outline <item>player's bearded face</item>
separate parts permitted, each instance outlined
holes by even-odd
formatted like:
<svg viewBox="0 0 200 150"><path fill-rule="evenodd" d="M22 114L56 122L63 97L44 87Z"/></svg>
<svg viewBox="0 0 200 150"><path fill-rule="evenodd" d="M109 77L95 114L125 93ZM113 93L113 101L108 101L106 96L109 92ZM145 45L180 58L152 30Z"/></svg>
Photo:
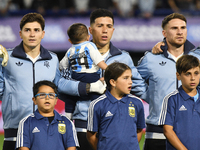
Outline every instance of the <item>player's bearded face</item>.
<svg viewBox="0 0 200 150"><path fill-rule="evenodd" d="M95 19L95 23L93 23L89 29L89 30L93 37L93 41L97 46L97 47L101 48L108 44L109 44L111 37L112 39L113 30L114 32L113 22L112 18L108 17L100 17Z"/></svg>
<svg viewBox="0 0 200 150"><path fill-rule="evenodd" d="M180 19L174 19L170 20L163 31L164 38L165 36L168 43L169 44L175 47L179 47L183 45L185 42L187 37L187 33L186 22Z"/></svg>

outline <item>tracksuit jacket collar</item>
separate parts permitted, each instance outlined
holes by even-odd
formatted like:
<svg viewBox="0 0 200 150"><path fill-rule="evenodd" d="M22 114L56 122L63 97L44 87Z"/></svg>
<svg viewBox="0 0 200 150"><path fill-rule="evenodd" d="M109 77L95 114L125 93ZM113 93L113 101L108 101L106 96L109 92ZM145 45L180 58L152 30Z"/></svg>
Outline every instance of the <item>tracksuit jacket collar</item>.
<svg viewBox="0 0 200 150"><path fill-rule="evenodd" d="M185 101L190 99L194 99L194 98L188 95L184 90L182 86L182 84L179 88L179 92L182 97ZM196 88L198 93L200 93L200 89L198 87ZM199 98L198 97L198 99L199 99Z"/></svg>
<svg viewBox="0 0 200 150"><path fill-rule="evenodd" d="M190 50L194 49L195 47L190 41L186 40L186 42L184 44L184 54L188 54ZM165 38L164 37L163 41L165 44L165 46L161 46L161 48L163 51L164 56L167 58L168 58L168 53L167 52L168 48L167 43Z"/></svg>
<svg viewBox="0 0 200 150"><path fill-rule="evenodd" d="M13 49L12 56L23 59L27 59L27 56L24 50L23 45L23 40L20 44ZM52 59L52 57L48 51L49 50L46 50L41 44L40 46L40 56L41 58L40 59L44 60L48 60Z"/></svg>
<svg viewBox="0 0 200 150"><path fill-rule="evenodd" d="M111 91L106 90L105 94L108 98L109 101L114 104L115 103L120 102L118 101L125 103L127 102L127 99L128 95L127 94L123 94L125 95L119 100L116 99L110 92Z"/></svg>
<svg viewBox="0 0 200 150"><path fill-rule="evenodd" d="M110 53L112 56L117 55L121 55L122 53L119 49L114 46L113 45L110 41Z"/></svg>
<svg viewBox="0 0 200 150"><path fill-rule="evenodd" d="M110 41L110 52L111 56L119 55L123 54L122 53L119 49L114 46L113 45ZM90 41L93 42L93 40Z"/></svg>
<svg viewBox="0 0 200 150"><path fill-rule="evenodd" d="M34 113L34 114L37 120L38 119L39 120L45 118L45 117L40 114L38 110L38 108ZM54 110L54 120L57 120L61 121L62 119L58 112ZM56 121L54 121L54 122L55 122Z"/></svg>

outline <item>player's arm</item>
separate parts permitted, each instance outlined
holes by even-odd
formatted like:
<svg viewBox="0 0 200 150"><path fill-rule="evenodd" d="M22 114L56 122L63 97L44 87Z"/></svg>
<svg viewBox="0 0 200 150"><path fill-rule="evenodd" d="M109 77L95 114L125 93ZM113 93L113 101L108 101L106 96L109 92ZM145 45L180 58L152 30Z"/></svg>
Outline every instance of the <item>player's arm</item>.
<svg viewBox="0 0 200 150"><path fill-rule="evenodd" d="M97 132L95 132L87 131L87 139L88 141L91 145L94 150L98 149L97 148L98 139L97 136Z"/></svg>
<svg viewBox="0 0 200 150"><path fill-rule="evenodd" d="M166 44L163 42L158 42L152 49L152 53L155 54L159 54L163 52L163 49L162 51L161 46L164 46Z"/></svg>
<svg viewBox="0 0 200 150"><path fill-rule="evenodd" d="M187 149L182 143L177 136L173 129L173 126L169 125L164 125L163 128L164 134L169 142L177 149L183 150L187 150Z"/></svg>
<svg viewBox="0 0 200 150"><path fill-rule="evenodd" d="M18 150L29 150L29 148L27 147L22 147L18 148Z"/></svg>
<svg viewBox="0 0 200 150"><path fill-rule="evenodd" d="M76 150L76 147L69 147L67 148L65 149L67 150Z"/></svg>
<svg viewBox="0 0 200 150"><path fill-rule="evenodd" d="M98 63L97 66L104 70L107 68L107 64L103 61L102 61Z"/></svg>
<svg viewBox="0 0 200 150"><path fill-rule="evenodd" d="M137 137L139 143L142 137L143 129L137 129Z"/></svg>

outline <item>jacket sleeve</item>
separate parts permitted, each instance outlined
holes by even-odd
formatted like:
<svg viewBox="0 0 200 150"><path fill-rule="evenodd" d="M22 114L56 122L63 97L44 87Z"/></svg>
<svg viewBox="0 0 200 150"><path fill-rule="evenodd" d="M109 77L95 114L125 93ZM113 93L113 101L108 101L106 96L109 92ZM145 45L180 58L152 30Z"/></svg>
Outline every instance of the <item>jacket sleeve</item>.
<svg viewBox="0 0 200 150"><path fill-rule="evenodd" d="M0 100L2 100L4 89L5 86L4 81L4 77L3 70L4 68L1 64L0 66ZM1 57L0 60L0 65L3 59Z"/></svg>
<svg viewBox="0 0 200 150"><path fill-rule="evenodd" d="M145 96L147 91L148 86L147 85L139 73L136 67L135 67L133 62L129 54L127 58L126 56L126 61L128 61L128 66L131 68L132 72L132 90L131 90L133 94L141 98L141 99L145 99L147 97Z"/></svg>
<svg viewBox="0 0 200 150"><path fill-rule="evenodd" d="M147 84L148 82L149 77L148 68L148 64L147 60L146 55L144 56L139 60L138 64L137 69L142 78L144 79ZM148 103L147 98L147 93L144 94L140 97Z"/></svg>
<svg viewBox="0 0 200 150"><path fill-rule="evenodd" d="M83 96L87 95L86 90L86 83L85 83L71 79L70 74L70 70L68 69L64 69L62 70L61 71L61 76L58 82L58 89L59 93L67 94L73 96Z"/></svg>
<svg viewBox="0 0 200 150"><path fill-rule="evenodd" d="M61 70L65 69L69 67L69 62L68 55L67 52L60 62L59 67L60 71Z"/></svg>
<svg viewBox="0 0 200 150"><path fill-rule="evenodd" d="M27 120L27 117L26 117L22 119L19 123L17 135L16 146L16 148L22 147L26 147L30 148L31 146L31 138L29 132L30 134L30 121Z"/></svg>

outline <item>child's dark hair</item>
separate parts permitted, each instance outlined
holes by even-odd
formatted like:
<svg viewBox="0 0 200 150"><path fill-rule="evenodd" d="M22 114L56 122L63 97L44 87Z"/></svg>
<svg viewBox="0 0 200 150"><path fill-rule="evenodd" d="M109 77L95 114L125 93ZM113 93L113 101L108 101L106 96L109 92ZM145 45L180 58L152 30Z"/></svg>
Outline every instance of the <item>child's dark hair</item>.
<svg viewBox="0 0 200 150"><path fill-rule="evenodd" d="M112 12L106 9L99 8L99 9L94 10L90 15L90 25L95 22L95 19L102 17L110 17L113 21L113 25L114 23L114 17Z"/></svg>
<svg viewBox="0 0 200 150"><path fill-rule="evenodd" d="M75 23L73 24L68 28L67 33L70 39L73 44L77 44L81 41L86 41L87 39L88 34L88 30L86 26L87 25L85 25L81 23Z"/></svg>
<svg viewBox="0 0 200 150"><path fill-rule="evenodd" d="M187 21L184 15L177 13L173 13L169 15L164 18L162 22L162 28L164 29L166 25L167 25L170 20L175 19L179 19L185 21L187 24Z"/></svg>
<svg viewBox="0 0 200 150"><path fill-rule="evenodd" d="M115 62L109 65L108 66L105 71L104 78L105 81L107 85L107 89L110 91L111 90L111 86L110 81L112 79L116 81L126 70L131 70L131 68L125 64L123 63L117 62Z"/></svg>
<svg viewBox="0 0 200 150"><path fill-rule="evenodd" d="M34 83L33 89L33 93L34 95L38 94L39 88L44 85L48 86L52 88L54 90L55 94L58 94L57 86L52 82L47 80L42 80L44 81L40 81L35 84Z"/></svg>
<svg viewBox="0 0 200 150"><path fill-rule="evenodd" d="M38 13L29 13L25 15L24 15L20 22L20 27L21 31L23 27L26 23L35 22L35 21L38 22L41 26L42 30L44 30L45 26L45 21L42 15Z"/></svg>
<svg viewBox="0 0 200 150"><path fill-rule="evenodd" d="M189 70L196 67L200 67L200 63L198 58L194 56L190 55L184 55L182 56L177 60L176 65L176 69L179 74L184 73L185 73Z"/></svg>

